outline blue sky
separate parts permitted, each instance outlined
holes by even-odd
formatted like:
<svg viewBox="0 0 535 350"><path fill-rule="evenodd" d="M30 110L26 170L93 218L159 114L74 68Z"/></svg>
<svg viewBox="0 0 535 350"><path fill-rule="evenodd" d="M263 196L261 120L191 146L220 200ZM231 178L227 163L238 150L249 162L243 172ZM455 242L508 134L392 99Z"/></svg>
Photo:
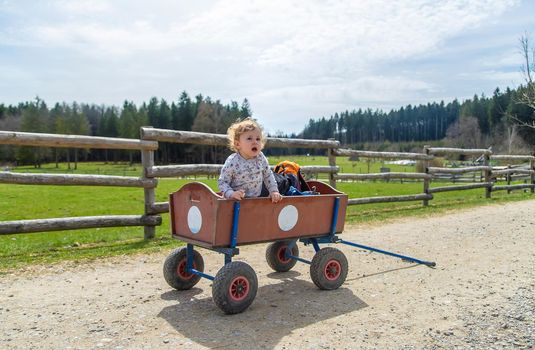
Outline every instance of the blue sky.
<svg viewBox="0 0 535 350"><path fill-rule="evenodd" d="M93 0L60 0L46 1L0 0L0 103L9 104L30 100L38 95L49 104L73 101L120 106L126 98L140 104L154 96L172 102L185 89L192 97L200 93L225 103L249 99L255 117L271 132L300 132L310 118L328 117L336 112L364 108L389 110L403 106L438 101L463 100L477 94L491 95L495 88L515 87L522 83L519 39L525 32L535 41L535 1L505 0L449 0L435 1L413 0L359 0L300 1L282 0L187 1Z"/></svg>

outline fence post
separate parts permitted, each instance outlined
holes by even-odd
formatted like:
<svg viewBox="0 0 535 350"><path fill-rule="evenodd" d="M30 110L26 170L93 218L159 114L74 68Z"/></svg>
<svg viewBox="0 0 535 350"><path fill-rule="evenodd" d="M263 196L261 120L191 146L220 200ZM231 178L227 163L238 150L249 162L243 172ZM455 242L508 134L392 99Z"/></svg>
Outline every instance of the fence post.
<svg viewBox="0 0 535 350"><path fill-rule="evenodd" d="M155 188L144 188L144 211L145 215L151 215L151 208L155 203ZM146 176L148 168L154 166L154 152L147 150L143 150L141 155L142 159L143 172L142 177L147 178ZM144 226L144 239L151 239L155 237L155 226Z"/></svg>
<svg viewBox="0 0 535 350"><path fill-rule="evenodd" d="M425 194L429 194L430 179L426 177L423 182L423 191ZM429 163L428 159L424 159L423 161L422 159L422 171L426 174L428 174L428 169ZM429 153L429 145L424 145L424 149L423 150L424 152L428 157ZM429 199L424 199L423 202L423 206L428 206Z"/></svg>
<svg viewBox="0 0 535 350"><path fill-rule="evenodd" d="M334 150L333 148L329 148L327 149L328 155L329 166L334 167L336 167L336 157L334 154ZM329 185L334 188L336 188L336 183L333 172L330 172L329 175ZM332 138L327 139L333 141L336 139Z"/></svg>
<svg viewBox="0 0 535 350"><path fill-rule="evenodd" d="M510 186L511 184L511 177L512 179L511 173L507 173L506 176L507 186ZM510 168L511 170L511 166L509 163L507 166L508 171ZM511 191L508 187L507 192L509 195L511 192Z"/></svg>
<svg viewBox="0 0 535 350"><path fill-rule="evenodd" d="M530 160L530 166L529 168L533 171L535 171L535 162L534 160ZM535 185L535 174L532 173L531 176L531 184L534 185ZM535 188L533 186L531 189L531 193L533 193L535 192ZM535 157L535 150L531 155Z"/></svg>
<svg viewBox="0 0 535 350"><path fill-rule="evenodd" d="M486 153L484 155L484 165L488 167L490 166L490 157L492 153L492 151L489 147L489 150L491 150L490 154ZM485 182L487 183L491 182L491 171L487 169L484 172ZM491 194L492 188L487 186L485 188L485 197L487 198L491 198Z"/></svg>

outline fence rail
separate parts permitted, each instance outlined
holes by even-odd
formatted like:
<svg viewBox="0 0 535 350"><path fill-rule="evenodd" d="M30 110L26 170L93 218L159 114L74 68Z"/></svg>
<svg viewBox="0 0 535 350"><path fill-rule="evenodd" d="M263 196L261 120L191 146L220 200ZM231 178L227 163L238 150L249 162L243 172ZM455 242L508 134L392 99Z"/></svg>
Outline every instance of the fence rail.
<svg viewBox="0 0 535 350"><path fill-rule="evenodd" d="M447 186L437 187L433 188L429 188L428 192L430 193L434 193L451 191L466 190L480 188L488 188L493 186L492 182L482 182L484 183L479 183L463 185Z"/></svg>
<svg viewBox="0 0 535 350"><path fill-rule="evenodd" d="M423 173L411 173L389 172L387 173L373 173L363 174L341 173L334 176L335 180L378 180L405 179L415 179L420 180L427 179L431 179L432 175L427 174Z"/></svg>
<svg viewBox="0 0 535 350"><path fill-rule="evenodd" d="M527 155L491 155L490 158L492 160L510 160L517 161L521 160L526 161L535 161L535 156Z"/></svg>
<svg viewBox="0 0 535 350"><path fill-rule="evenodd" d="M171 130L142 127L141 130L141 138L144 140L149 140L173 143L183 143L218 146L226 146L228 143L227 135L196 132ZM277 138L271 137L267 138L266 147L285 148L339 148L339 141L300 139Z"/></svg>
<svg viewBox="0 0 535 350"><path fill-rule="evenodd" d="M514 185L510 185L494 186L490 189L493 191L508 190L528 189L535 189L535 185L533 184L518 184Z"/></svg>
<svg viewBox="0 0 535 350"><path fill-rule="evenodd" d="M433 193L484 188L487 198L493 191L530 189L533 194L535 187L535 155L496 155L489 149L475 149L424 147L423 153L381 152L341 149L339 142L334 140L318 140L275 138L268 138L265 147L327 149L329 166L303 166L302 171L306 174L328 174L330 186L336 187L336 181L409 179L423 182L423 193L395 196L383 196L349 199L348 205L413 201L422 201L425 206L433 197ZM0 172L0 183L36 185L68 185L138 187L144 190L144 215L118 215L9 221L0 221L0 234L38 232L87 228L126 226L143 226L145 239L153 238L155 234L155 226L161 225L161 214L169 211L169 204L165 202L155 202L158 178L204 175L219 175L222 165L203 164L155 165L154 152L158 150L159 142L182 143L217 146L224 146L228 143L226 135L141 127L141 140L71 135L44 134L0 131L0 144L19 146L140 150L143 170L140 178L120 176L58 174L25 174L6 172ZM400 159L422 162L424 171L420 173L404 173L392 172L364 174L342 173L336 163L336 157L357 157L379 159ZM483 165L452 168L431 166L431 162L439 155L464 155L481 157ZM482 182L458 185L431 187L432 181L441 180L444 174L451 174L455 180L458 174L474 173L481 172ZM508 164L506 169L491 167L490 160L497 162L528 162L527 166L518 167ZM510 184L513 180L521 177L530 182L523 184ZM497 185L498 179L506 177L507 185Z"/></svg>
<svg viewBox="0 0 535 350"><path fill-rule="evenodd" d="M335 149L333 152L335 156L346 156L351 157L351 156L371 158L390 159L418 160L429 160L435 158L426 154L414 153L388 152L363 151L359 150L343 149Z"/></svg>
<svg viewBox="0 0 535 350"><path fill-rule="evenodd" d="M470 172L485 171L491 171L493 167L487 166L473 166L471 167L454 168L436 167L428 167L427 169L429 174L440 174L438 173L447 174L462 174Z"/></svg>
<svg viewBox="0 0 535 350"><path fill-rule="evenodd" d="M54 147L65 148L105 149L143 150L158 150L158 142L131 139L99 137L90 136L74 135L46 134L38 133L13 132L0 131L0 144L20 146Z"/></svg>
<svg viewBox="0 0 535 350"><path fill-rule="evenodd" d="M161 225L161 216L129 215L112 215L110 216L98 216L78 217L62 218L44 219L28 220L8 221L0 222L0 234L12 234L38 232L79 229L86 228L111 227L134 226L144 226L148 225L153 226Z"/></svg>
<svg viewBox="0 0 535 350"><path fill-rule="evenodd" d="M492 154L492 151L489 149L473 149L451 148L438 148L428 147L427 149L430 154L437 155L455 154L462 155L472 155L474 156L487 155L487 156Z"/></svg>
<svg viewBox="0 0 535 350"><path fill-rule="evenodd" d="M431 194L427 194L422 194L409 195L393 196L370 197L362 198L352 198L348 200L348 205L366 204L377 203L397 202L410 201L414 201L429 200L434 198Z"/></svg>
<svg viewBox="0 0 535 350"><path fill-rule="evenodd" d="M525 169L520 169L510 168L512 169L494 170L492 172L492 176L495 177L505 175L514 174L531 175L535 174L535 170Z"/></svg>
<svg viewBox="0 0 535 350"><path fill-rule="evenodd" d="M155 179L148 179L132 177L100 175L87 175L65 174L33 174L4 172L0 172L0 183L22 184L33 185L55 185L88 186L103 186L126 187L155 188L158 181Z"/></svg>

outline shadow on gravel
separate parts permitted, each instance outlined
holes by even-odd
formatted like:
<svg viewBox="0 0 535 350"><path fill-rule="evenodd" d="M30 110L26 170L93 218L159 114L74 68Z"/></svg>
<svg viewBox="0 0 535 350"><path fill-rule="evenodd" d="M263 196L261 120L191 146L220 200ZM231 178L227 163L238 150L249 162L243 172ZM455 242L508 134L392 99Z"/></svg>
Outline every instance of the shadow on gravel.
<svg viewBox="0 0 535 350"><path fill-rule="evenodd" d="M210 297L194 298L201 291L197 288L187 291L173 291L163 293L161 297L166 300L177 299L177 304L162 309L158 316L164 319L175 328L178 333L196 343L209 348L239 347L244 348L263 348L270 349L276 346L287 335L298 329L367 307L368 305L343 286L336 290L329 291L319 290L312 282L295 279L295 274L275 274L276 283L259 287L257 295L252 305L244 313L233 315L225 315L215 305Z"/></svg>
<svg viewBox="0 0 535 350"><path fill-rule="evenodd" d="M411 264L411 265L382 271L377 272L369 274L363 274L359 276L351 278L347 278L345 282L353 281L378 275L386 274L388 273L397 271L407 269L424 266L420 264ZM428 267L431 268L435 268L433 267Z"/></svg>

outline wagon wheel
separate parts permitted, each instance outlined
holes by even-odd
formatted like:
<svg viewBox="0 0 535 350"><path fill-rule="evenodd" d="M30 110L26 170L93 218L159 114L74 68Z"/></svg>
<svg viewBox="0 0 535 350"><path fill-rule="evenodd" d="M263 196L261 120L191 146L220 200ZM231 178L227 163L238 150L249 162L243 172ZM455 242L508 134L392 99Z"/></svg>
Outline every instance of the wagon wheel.
<svg viewBox="0 0 535 350"><path fill-rule="evenodd" d="M256 296L258 287L258 282L255 271L246 263L239 261L235 261L227 264L220 269L216 275L212 287L212 294L214 302L221 310L227 314L234 314L242 312L250 306Z"/></svg>
<svg viewBox="0 0 535 350"><path fill-rule="evenodd" d="M347 277L348 267L348 263L346 257L340 250L330 247L319 249L319 251L313 257L310 267L310 272L312 280L318 288L328 290L336 289L342 285Z"/></svg>
<svg viewBox="0 0 535 350"><path fill-rule="evenodd" d="M292 258L288 258L285 256L288 246L292 241L277 241L267 246L266 253L266 259L269 266L275 271L280 272L284 272L288 271L294 267L297 261ZM299 249L297 245L294 245L290 254L297 257L299 256Z"/></svg>
<svg viewBox="0 0 535 350"><path fill-rule="evenodd" d="M163 270L164 277L167 283L172 287L178 290L185 290L190 289L199 282L201 276L186 272L187 254L187 248L184 247L176 249L169 254L164 263ZM204 272L204 262L200 253L193 249L193 268L201 272Z"/></svg>

